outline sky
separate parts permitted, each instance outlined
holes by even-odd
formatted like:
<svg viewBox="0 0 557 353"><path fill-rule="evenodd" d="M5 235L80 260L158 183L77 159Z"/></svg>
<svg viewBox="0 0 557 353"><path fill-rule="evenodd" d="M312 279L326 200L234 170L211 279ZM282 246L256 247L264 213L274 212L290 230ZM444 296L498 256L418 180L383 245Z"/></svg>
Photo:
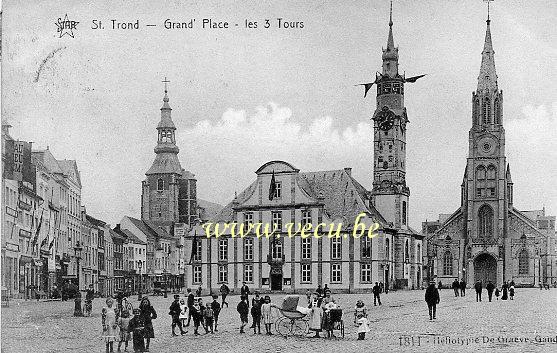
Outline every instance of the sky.
<svg viewBox="0 0 557 353"><path fill-rule="evenodd" d="M244 1L240 3L220 1L102 1L88 2L3 0L2 115L12 126L12 137L33 142L36 149L49 148L57 159L75 159L82 175L82 199L89 214L115 225L124 215L140 217L141 182L153 160L164 87L161 81L166 77L171 81L168 88L182 167L197 175L199 198L224 205L253 181L258 167L271 160L285 160L303 171L329 170L353 167L352 175L370 190L373 161L373 131L370 119L375 109L375 93L363 99L363 88L354 84L372 81L381 66L381 49L387 45L389 1ZM394 41L399 48L399 70L409 76L428 74L413 84L406 84L405 103L410 121L407 134L407 183L411 190L409 221L419 231L422 221L437 219L439 213L453 213L459 206L460 190L468 149L468 132L471 126L471 96L476 88L485 33L486 4L479 0L398 1L393 2ZM491 27L499 87L504 93L504 125L506 132L506 154L513 174L515 207L524 210L546 208L547 214L557 214L557 83L557 30L553 20L557 17L557 3L551 0L525 1L494 1L491 6ZM79 21L72 35L59 36L55 22L67 14L69 20ZM202 18L229 22L231 29L201 29ZM167 30L162 25L166 19L183 23L195 18L194 28ZM140 29L111 29L111 19L123 22L139 22ZM277 17L290 22L303 22L303 28L277 28ZM93 29L93 20L100 20L105 29ZM245 28L245 21L258 22L258 28ZM264 28L265 18L270 20L271 28Z"/></svg>

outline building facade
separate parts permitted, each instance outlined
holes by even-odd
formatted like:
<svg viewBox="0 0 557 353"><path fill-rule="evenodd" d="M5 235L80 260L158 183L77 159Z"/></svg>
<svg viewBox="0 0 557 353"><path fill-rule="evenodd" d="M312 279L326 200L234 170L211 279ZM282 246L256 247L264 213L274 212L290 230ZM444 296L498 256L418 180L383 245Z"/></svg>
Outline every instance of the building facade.
<svg viewBox="0 0 557 353"><path fill-rule="evenodd" d="M491 281L496 284L512 280L519 286L535 286L548 280L548 262L554 256L549 245L554 235L554 221L551 230L551 217L535 212L521 212L515 206L513 200L513 183L509 164L506 160L503 100L503 93L498 87L490 25L490 20L488 19L479 77L476 91L472 93L472 126L469 132L469 151L463 181L461 185L461 206L443 222L428 240L428 254L432 255L433 274L444 282L450 283L456 278L465 278L470 285L480 280L484 283ZM547 224L546 230L540 229L540 221Z"/></svg>

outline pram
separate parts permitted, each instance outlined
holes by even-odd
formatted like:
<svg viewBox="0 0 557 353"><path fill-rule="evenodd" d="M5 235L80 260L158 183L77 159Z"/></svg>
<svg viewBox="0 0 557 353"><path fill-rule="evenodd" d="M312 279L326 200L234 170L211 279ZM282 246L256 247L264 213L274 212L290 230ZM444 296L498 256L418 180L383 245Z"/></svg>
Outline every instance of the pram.
<svg viewBox="0 0 557 353"><path fill-rule="evenodd" d="M283 316L278 319L275 323L275 330L281 335L285 337L292 336L304 336L309 332L309 328L307 315L311 312L311 309L299 306L300 297L296 295L289 295L284 297L281 306L279 310Z"/></svg>

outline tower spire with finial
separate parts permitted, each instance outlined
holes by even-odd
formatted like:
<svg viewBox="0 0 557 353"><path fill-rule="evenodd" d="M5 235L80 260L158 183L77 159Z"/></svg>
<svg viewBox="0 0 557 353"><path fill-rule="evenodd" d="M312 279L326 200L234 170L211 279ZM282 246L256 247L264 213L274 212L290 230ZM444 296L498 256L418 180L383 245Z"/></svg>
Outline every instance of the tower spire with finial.
<svg viewBox="0 0 557 353"><path fill-rule="evenodd" d="M494 53L491 35L490 26L490 16L489 5L492 0L483 0L487 2L488 8L486 32L483 51L482 52L482 61L480 70L480 74L478 80L478 90L483 89L497 89L497 78L494 59Z"/></svg>
<svg viewBox="0 0 557 353"><path fill-rule="evenodd" d="M163 81L162 81L164 84L164 92L165 94L163 100L163 106L161 109L161 110L165 109L166 110L171 110L171 109L168 103L169 102L168 93L168 88L167 84L171 81L167 80L166 75Z"/></svg>
<svg viewBox="0 0 557 353"><path fill-rule="evenodd" d="M387 50L393 50L394 48L394 42L392 28L393 24L392 17L392 0L390 3L390 10L389 31L387 47Z"/></svg>

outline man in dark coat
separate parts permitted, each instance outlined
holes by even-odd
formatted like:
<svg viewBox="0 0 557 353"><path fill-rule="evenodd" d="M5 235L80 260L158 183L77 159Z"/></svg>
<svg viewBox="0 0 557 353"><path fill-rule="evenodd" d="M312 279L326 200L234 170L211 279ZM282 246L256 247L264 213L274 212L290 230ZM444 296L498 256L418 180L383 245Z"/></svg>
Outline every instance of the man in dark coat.
<svg viewBox="0 0 557 353"><path fill-rule="evenodd" d="M440 301L440 297L438 289L435 286L435 282L431 281L425 293L425 300L428 306L430 320L436 319L436 306Z"/></svg>
<svg viewBox="0 0 557 353"><path fill-rule="evenodd" d="M495 287L491 280L490 280L486 286L486 290L487 288L489 302L493 301L492 300L493 290L494 292Z"/></svg>
<svg viewBox="0 0 557 353"><path fill-rule="evenodd" d="M193 293L192 294L191 289L188 288L187 291L188 295L187 296L188 317L188 321L186 325L186 327L190 325L191 319L193 314L191 309L192 309L194 305L195 297Z"/></svg>
<svg viewBox="0 0 557 353"><path fill-rule="evenodd" d="M460 292L461 296L465 296L466 288L466 283L464 279L465 278L463 278L460 283Z"/></svg>
<svg viewBox="0 0 557 353"><path fill-rule="evenodd" d="M459 295L460 284L459 283L457 279L455 279L452 284L452 288L454 291L455 297L458 297Z"/></svg>
<svg viewBox="0 0 557 353"><path fill-rule="evenodd" d="M321 286L322 285L318 285L316 290L316 294L317 292L319 296L322 296L323 294L323 290Z"/></svg>
<svg viewBox="0 0 557 353"><path fill-rule="evenodd" d="M247 286L245 280L241 288L241 296L245 296L246 300L246 302L248 305L249 308L249 297L248 297L250 293L249 287Z"/></svg>
<svg viewBox="0 0 557 353"><path fill-rule="evenodd" d="M171 315L172 321L171 328L172 326L172 336L178 336L175 332L175 327L178 326L180 330L181 335L183 335L187 332L185 332L182 327L182 324L179 317L181 310L179 300L179 295L178 294L174 295L174 300L170 306L169 311L169 315Z"/></svg>
<svg viewBox="0 0 557 353"><path fill-rule="evenodd" d="M244 328L245 326L248 322L248 315L249 313L248 300L247 296L241 295L241 300L237 307L237 310L240 315L241 324L240 329L240 333L245 333Z"/></svg>
<svg viewBox="0 0 557 353"><path fill-rule="evenodd" d="M479 302L477 301L481 302L481 296L483 287L481 281L477 281L474 287L476 292L476 301Z"/></svg>
<svg viewBox="0 0 557 353"><path fill-rule="evenodd" d="M229 287L224 283L223 283L220 288L220 292L222 297L222 301L221 305L223 309L224 308L225 303L227 307L229 306L227 301L226 300L227 295L229 295L230 291Z"/></svg>
<svg viewBox="0 0 557 353"><path fill-rule="evenodd" d="M380 293L380 287L378 284L378 282L375 282L375 285L372 290L374 297L374 306L376 306L378 301L379 306L380 304L381 306Z"/></svg>

